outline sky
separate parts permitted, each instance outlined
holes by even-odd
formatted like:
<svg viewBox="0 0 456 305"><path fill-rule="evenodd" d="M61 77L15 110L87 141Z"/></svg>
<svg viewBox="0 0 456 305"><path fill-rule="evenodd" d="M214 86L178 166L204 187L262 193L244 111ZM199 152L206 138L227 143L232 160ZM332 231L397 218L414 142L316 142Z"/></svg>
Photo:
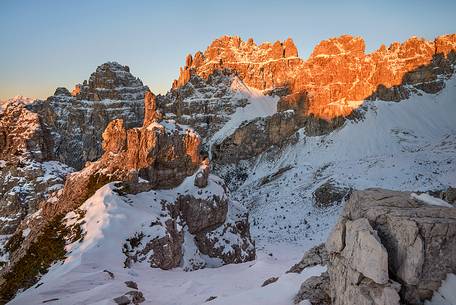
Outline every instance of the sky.
<svg viewBox="0 0 456 305"><path fill-rule="evenodd" d="M258 43L285 39L291 37L294 41L302 58L307 58L316 44L321 40L345 34L364 37L368 53L383 44L389 44L394 41L403 41L414 35L430 39L443 34L456 33L456 0L441 0L425 1L421 0L307 1L234 0L228 1L202 0L185 1L105 0L0 0L0 100L19 95L43 99L53 94L56 87L64 86L70 89L90 76L98 66L107 61L115 61L129 66L132 74L138 77L156 93L165 93L178 75L179 67L184 64L186 55L206 48L214 39L223 35L237 35L244 39L251 37Z"/></svg>

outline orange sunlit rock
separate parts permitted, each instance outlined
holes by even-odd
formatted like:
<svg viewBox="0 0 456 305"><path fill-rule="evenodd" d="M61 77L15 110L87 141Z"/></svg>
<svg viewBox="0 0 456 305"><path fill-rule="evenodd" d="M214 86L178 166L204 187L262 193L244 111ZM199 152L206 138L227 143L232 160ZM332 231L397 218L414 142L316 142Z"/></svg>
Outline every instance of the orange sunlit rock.
<svg viewBox="0 0 456 305"><path fill-rule="evenodd" d="M435 56L440 53L445 56L456 49L456 34L437 37L434 41L413 37L402 43L395 42L388 47L382 46L377 50L369 54L365 54L365 43L362 38L346 35L322 41L316 46L308 60L299 59L296 47L291 39L281 42L257 44L251 38L245 42L238 37L223 36L213 41L203 53L197 52L194 57L187 55L185 67L181 68L179 77L173 84L174 88L180 87L188 82L192 74L206 78L217 70L228 69L233 70L248 85L257 89L266 90L287 86L291 94L305 94L307 98L304 108L292 104L294 98L283 98L278 108L283 108L285 104L292 109L299 109L305 115L312 114L323 119L330 120L336 117L349 115L353 109L359 106L359 102L371 96L375 93L377 97L388 99L398 98L386 90L377 92L379 86L389 88L409 82L413 83L428 82L436 79L436 72L432 72L433 67L423 67L431 64Z"/></svg>

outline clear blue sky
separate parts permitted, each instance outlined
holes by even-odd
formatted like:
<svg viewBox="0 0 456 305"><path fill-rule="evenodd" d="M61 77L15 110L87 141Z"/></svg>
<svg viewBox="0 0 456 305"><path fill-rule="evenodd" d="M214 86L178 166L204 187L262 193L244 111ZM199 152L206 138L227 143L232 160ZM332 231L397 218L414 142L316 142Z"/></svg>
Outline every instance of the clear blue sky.
<svg viewBox="0 0 456 305"><path fill-rule="evenodd" d="M252 36L256 42L282 40L292 36L302 57L307 58L315 44L324 39L344 34L360 35L365 39L368 51L376 50L382 43L388 44L394 41L402 41L415 34L432 40L437 35L456 32L456 0L362 1L258 1L244 0L218 1L212 0L198 1L80 0L76 1L64 0L0 0L0 100L16 95L44 98L52 94L56 87L63 86L72 89L75 84L87 79L97 66L107 61L117 61L122 64L129 65L133 74L139 77L155 92L166 92L177 75L179 66L183 65L186 54L205 49L213 39L225 34L241 36L244 40Z"/></svg>

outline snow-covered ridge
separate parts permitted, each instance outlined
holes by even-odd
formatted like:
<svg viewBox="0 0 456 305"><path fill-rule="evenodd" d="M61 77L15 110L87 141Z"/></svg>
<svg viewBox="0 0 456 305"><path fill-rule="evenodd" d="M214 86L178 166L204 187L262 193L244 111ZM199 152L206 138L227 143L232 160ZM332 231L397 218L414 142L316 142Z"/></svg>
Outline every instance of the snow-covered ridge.
<svg viewBox="0 0 456 305"><path fill-rule="evenodd" d="M207 187L201 189L194 186L195 175L186 178L177 188L165 190L153 190L132 195L121 193L115 183L111 183L101 188L76 210L68 213L63 220L67 226L80 226L82 239L66 245L67 257L62 264L58 263L51 267L48 273L42 277L36 287L27 290L16 297L10 304L34 303L32 300L44 301L50 298L56 298L61 302L68 304L94 304L101 301L106 302L128 291L124 283L127 279L137 282L148 300L156 299L150 292L153 287L142 286L143 279L164 275L163 271L150 268L153 252L141 259L129 264L126 269L127 253L133 251L128 241L135 236L143 235L139 249L155 239L163 238L170 234L165 228L171 216L169 211L164 208L163 203L177 203L180 196L190 196L203 200L212 200L215 196L222 200L227 200L224 182L216 176L210 175ZM219 267L224 264L222 260L204 255L198 249L195 239L187 225L178 218L178 230L184 232L183 257L180 268L173 272L183 272L196 266ZM239 222L238 215L246 212L237 203L231 202L228 207L227 226L221 228L222 232L214 232L217 241L215 246L227 255L235 251L235 246L243 242L237 235L231 234L229 222ZM149 251L145 248L141 251Z"/></svg>

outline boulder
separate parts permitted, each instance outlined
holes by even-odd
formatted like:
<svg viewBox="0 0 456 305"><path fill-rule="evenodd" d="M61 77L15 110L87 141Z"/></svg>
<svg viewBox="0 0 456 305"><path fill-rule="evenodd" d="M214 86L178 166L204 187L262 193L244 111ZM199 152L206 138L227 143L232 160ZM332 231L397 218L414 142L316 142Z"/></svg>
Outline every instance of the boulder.
<svg viewBox="0 0 456 305"><path fill-rule="evenodd" d="M208 159L205 159L202 164L202 165L195 175L194 185L200 188L205 188L208 184L209 172L210 170L209 163Z"/></svg>
<svg viewBox="0 0 456 305"><path fill-rule="evenodd" d="M304 300L308 300L312 305L331 305L330 290L330 282L329 277L327 271L319 276L313 276L309 278L301 285L298 294L294 298L294 304L300 304L300 302Z"/></svg>
<svg viewBox="0 0 456 305"><path fill-rule="evenodd" d="M270 278L269 278L263 282L264 283L260 286L263 287L264 287L271 284L275 282L280 278L276 277L272 277Z"/></svg>
<svg viewBox="0 0 456 305"><path fill-rule="evenodd" d="M304 255L300 262L291 267L286 273L301 273L305 268L310 267L317 265L321 265L323 266L327 264L329 259L325 244L321 244L314 247L307 251Z"/></svg>
<svg viewBox="0 0 456 305"><path fill-rule="evenodd" d="M225 222L228 209L228 198L224 197L221 198L215 195L209 199L198 198L190 195L179 196L176 204L182 217L185 221L187 223L189 232L193 234L197 233L209 228L214 228L219 226Z"/></svg>
<svg viewBox="0 0 456 305"><path fill-rule="evenodd" d="M446 201L451 204L455 205L456 207L456 188L454 187L448 187L448 189L441 194L441 199L445 200Z"/></svg>
<svg viewBox="0 0 456 305"><path fill-rule="evenodd" d="M456 208L429 205L412 197L410 193L375 189L353 192L337 224L325 244L330 257L328 268L331 284L331 296L333 304L422 304L425 300L429 300L449 273L456 273Z"/></svg>
<svg viewBox="0 0 456 305"><path fill-rule="evenodd" d="M314 204L318 207L322 208L342 203L350 194L350 188L338 186L333 180L329 180L324 183L317 188L313 193Z"/></svg>

